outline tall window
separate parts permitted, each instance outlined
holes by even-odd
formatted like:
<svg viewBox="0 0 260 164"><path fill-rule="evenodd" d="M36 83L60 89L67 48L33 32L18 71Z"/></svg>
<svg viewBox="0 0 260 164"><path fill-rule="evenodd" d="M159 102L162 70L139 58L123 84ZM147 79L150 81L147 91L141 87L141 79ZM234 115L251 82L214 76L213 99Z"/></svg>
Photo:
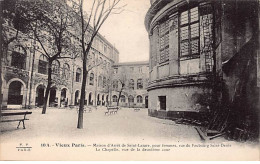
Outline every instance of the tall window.
<svg viewBox="0 0 260 164"><path fill-rule="evenodd" d="M137 98L137 103L143 103L143 101L142 96L138 95Z"/></svg>
<svg viewBox="0 0 260 164"><path fill-rule="evenodd" d="M63 68L62 72L63 78L68 79L70 75L70 68L68 64L66 62L63 66Z"/></svg>
<svg viewBox="0 0 260 164"><path fill-rule="evenodd" d="M106 68L107 63L106 60L104 60L104 63L103 66L105 70Z"/></svg>
<svg viewBox="0 0 260 164"><path fill-rule="evenodd" d="M130 67L130 71L133 72L134 72L134 67Z"/></svg>
<svg viewBox="0 0 260 164"><path fill-rule="evenodd" d="M142 73L142 67L139 67L139 73Z"/></svg>
<svg viewBox="0 0 260 164"><path fill-rule="evenodd" d="M47 64L48 64L46 56L45 56L42 54L39 59L38 70L39 73L43 74L47 74Z"/></svg>
<svg viewBox="0 0 260 164"><path fill-rule="evenodd" d="M52 73L55 74L59 74L60 72L59 73L60 69L60 63L56 60L55 59L52 63Z"/></svg>
<svg viewBox="0 0 260 164"><path fill-rule="evenodd" d="M79 68L77 68L76 73L76 82L80 82L81 80L81 69Z"/></svg>
<svg viewBox="0 0 260 164"><path fill-rule="evenodd" d="M122 94L120 99L122 100L120 101L124 103L125 101L125 96L123 95Z"/></svg>
<svg viewBox="0 0 260 164"><path fill-rule="evenodd" d="M164 22L160 24L159 28L160 42L160 63L161 63L165 62L169 60L169 20L168 20L164 21Z"/></svg>
<svg viewBox="0 0 260 164"><path fill-rule="evenodd" d="M188 10L181 13L180 16L180 55L181 57L186 56L191 56L193 59L195 56L199 57L199 24L198 7L194 7L194 8Z"/></svg>
<svg viewBox="0 0 260 164"><path fill-rule="evenodd" d="M90 74L89 85L94 85L94 74L92 73Z"/></svg>
<svg viewBox="0 0 260 164"><path fill-rule="evenodd" d="M117 74L118 72L118 68L114 68L114 74Z"/></svg>
<svg viewBox="0 0 260 164"><path fill-rule="evenodd" d="M130 79L129 84L129 89L133 89L134 91L134 80L132 79Z"/></svg>
<svg viewBox="0 0 260 164"><path fill-rule="evenodd" d="M137 89L143 89L143 80L142 79L138 79L137 82Z"/></svg>
<svg viewBox="0 0 260 164"><path fill-rule="evenodd" d="M98 79L98 87L102 87L102 81L103 83L102 79L102 76L99 76Z"/></svg>
<svg viewBox="0 0 260 164"><path fill-rule="evenodd" d="M23 69L27 68L26 67L26 55L15 51L13 51L11 57L12 55L11 66L18 68Z"/></svg>
<svg viewBox="0 0 260 164"><path fill-rule="evenodd" d="M117 97L118 96L114 95L112 97L113 102L117 102Z"/></svg>
<svg viewBox="0 0 260 164"><path fill-rule="evenodd" d="M119 81L115 80L113 82L113 89L118 89L118 82Z"/></svg>
<svg viewBox="0 0 260 164"><path fill-rule="evenodd" d="M106 77L104 77L103 80L103 88L107 87L106 86L106 82L107 83Z"/></svg>

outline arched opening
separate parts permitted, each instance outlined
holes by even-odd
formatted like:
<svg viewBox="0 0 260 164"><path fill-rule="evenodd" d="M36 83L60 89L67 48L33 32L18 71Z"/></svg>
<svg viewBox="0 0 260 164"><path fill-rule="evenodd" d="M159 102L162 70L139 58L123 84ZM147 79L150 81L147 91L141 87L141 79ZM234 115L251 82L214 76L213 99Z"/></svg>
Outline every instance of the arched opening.
<svg viewBox="0 0 260 164"><path fill-rule="evenodd" d="M131 94L128 98L129 106L130 107L134 107L134 98Z"/></svg>
<svg viewBox="0 0 260 164"><path fill-rule="evenodd" d="M93 105L92 94L93 93L89 93L89 105Z"/></svg>
<svg viewBox="0 0 260 164"><path fill-rule="evenodd" d="M79 105L79 92L78 89L75 93L74 105Z"/></svg>
<svg viewBox="0 0 260 164"><path fill-rule="evenodd" d="M108 94L106 97L106 104L109 105L109 104L108 101L109 103L108 98Z"/></svg>
<svg viewBox="0 0 260 164"><path fill-rule="evenodd" d="M102 96L102 106L104 106L105 105L104 96L103 94Z"/></svg>
<svg viewBox="0 0 260 164"><path fill-rule="evenodd" d="M67 89L65 88L64 87L61 91L60 104L61 107L67 107L68 103L67 93Z"/></svg>
<svg viewBox="0 0 260 164"><path fill-rule="evenodd" d="M39 85L36 90L36 93L35 106L40 107L43 105L44 101L44 91L45 87L43 85Z"/></svg>
<svg viewBox="0 0 260 164"><path fill-rule="evenodd" d="M19 81L14 81L10 83L8 91L8 100L7 104L14 105L22 105L23 99L22 91L23 89L23 84Z"/></svg>
<svg viewBox="0 0 260 164"><path fill-rule="evenodd" d="M56 96L56 88L54 87L50 89L49 102L49 106L52 107L57 107L58 105L58 98Z"/></svg>
<svg viewBox="0 0 260 164"><path fill-rule="evenodd" d="M148 108L148 96L146 96L145 99L145 108Z"/></svg>
<svg viewBox="0 0 260 164"><path fill-rule="evenodd" d="M97 98L97 105L100 105L100 95L98 93Z"/></svg>

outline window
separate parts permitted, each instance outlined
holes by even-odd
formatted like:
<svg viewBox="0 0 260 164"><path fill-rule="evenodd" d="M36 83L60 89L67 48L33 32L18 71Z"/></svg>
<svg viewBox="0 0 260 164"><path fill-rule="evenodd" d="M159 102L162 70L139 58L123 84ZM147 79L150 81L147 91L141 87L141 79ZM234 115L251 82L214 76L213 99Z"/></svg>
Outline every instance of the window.
<svg viewBox="0 0 260 164"><path fill-rule="evenodd" d="M142 73L142 67L139 67L139 73Z"/></svg>
<svg viewBox="0 0 260 164"><path fill-rule="evenodd" d="M115 80L113 82L113 89L118 89L118 82L119 81Z"/></svg>
<svg viewBox="0 0 260 164"><path fill-rule="evenodd" d="M102 79L102 76L99 76L98 79L98 87L102 87L102 81L103 83Z"/></svg>
<svg viewBox="0 0 260 164"><path fill-rule="evenodd" d="M90 74L89 85L94 85L94 74L92 73Z"/></svg>
<svg viewBox="0 0 260 164"><path fill-rule="evenodd" d="M104 53L107 53L107 45L105 43L104 48Z"/></svg>
<svg viewBox="0 0 260 164"><path fill-rule="evenodd" d="M137 98L137 103L143 103L143 101L142 96L138 95Z"/></svg>
<svg viewBox="0 0 260 164"><path fill-rule="evenodd" d="M166 96L158 96L159 104L160 110L166 110Z"/></svg>
<svg viewBox="0 0 260 164"><path fill-rule="evenodd" d="M164 21L164 22L160 24L159 29L160 45L160 61L159 59L160 63L161 63L165 62L169 60L169 20L168 20Z"/></svg>
<svg viewBox="0 0 260 164"><path fill-rule="evenodd" d="M128 98L129 103L133 103L134 102L134 98L131 94Z"/></svg>
<svg viewBox="0 0 260 164"><path fill-rule="evenodd" d="M46 56L45 56L42 54L39 59L38 69L38 73L45 74L47 74L47 64L48 64Z"/></svg>
<svg viewBox="0 0 260 164"><path fill-rule="evenodd" d="M106 82L107 83L106 77L104 77L103 80L103 88L107 87L106 86Z"/></svg>
<svg viewBox="0 0 260 164"><path fill-rule="evenodd" d="M107 63L106 60L104 60L104 63L103 66L105 70L106 68Z"/></svg>
<svg viewBox="0 0 260 164"><path fill-rule="evenodd" d="M11 57L12 55L11 66L21 69L25 69L26 67L26 55L18 52L13 51Z"/></svg>
<svg viewBox="0 0 260 164"><path fill-rule="evenodd" d="M68 79L70 75L70 68L68 64L66 62L63 66L63 69L62 74L64 79Z"/></svg>
<svg viewBox="0 0 260 164"><path fill-rule="evenodd" d="M122 103L126 102L125 101L125 96L123 95L121 95L121 99L120 97Z"/></svg>
<svg viewBox="0 0 260 164"><path fill-rule="evenodd" d="M60 69L60 65L58 61L56 60L55 59L52 63L52 72L53 74L57 74L58 76Z"/></svg>
<svg viewBox="0 0 260 164"><path fill-rule="evenodd" d="M114 95L112 97L113 102L117 102L117 97L118 96Z"/></svg>
<svg viewBox="0 0 260 164"><path fill-rule="evenodd" d="M133 72L134 72L134 67L130 67L130 71Z"/></svg>
<svg viewBox="0 0 260 164"><path fill-rule="evenodd" d="M142 79L138 79L137 82L137 89L143 89L143 80Z"/></svg>
<svg viewBox="0 0 260 164"><path fill-rule="evenodd" d="M81 69L79 68L77 68L76 73L76 82L80 82L81 80Z"/></svg>
<svg viewBox="0 0 260 164"><path fill-rule="evenodd" d="M180 16L180 55L181 57L186 56L192 56L193 59L195 54L198 58L199 56L199 24L198 7L194 7L194 8L188 10L181 13Z"/></svg>
<svg viewBox="0 0 260 164"><path fill-rule="evenodd" d="M129 84L129 89L133 89L134 91L134 80L132 79L130 79Z"/></svg>
<svg viewBox="0 0 260 164"><path fill-rule="evenodd" d="M114 74L117 74L118 72L118 68L114 68Z"/></svg>

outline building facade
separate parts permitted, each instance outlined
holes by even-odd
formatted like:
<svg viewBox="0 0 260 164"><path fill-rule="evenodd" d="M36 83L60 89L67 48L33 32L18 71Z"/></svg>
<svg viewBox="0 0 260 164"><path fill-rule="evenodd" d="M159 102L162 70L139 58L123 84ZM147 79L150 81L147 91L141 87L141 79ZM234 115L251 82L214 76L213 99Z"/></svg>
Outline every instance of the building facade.
<svg viewBox="0 0 260 164"><path fill-rule="evenodd" d="M133 62L119 63L112 66L113 70L112 74L112 78L110 86L111 98L111 105L117 105L117 101L119 106L124 107L130 107L147 108L148 106L148 96L147 89L149 77L149 63L145 61L146 62ZM119 95L120 96L119 103L118 101Z"/></svg>
<svg viewBox="0 0 260 164"><path fill-rule="evenodd" d="M4 58L1 77L3 82L2 87L2 108L25 108L42 107L45 93L47 85L47 72L48 66L46 56L38 51L36 50L41 46L34 41L34 40L27 37L20 32L20 38L14 41L9 44L6 57ZM95 38L95 39L91 49L88 62L88 66L93 65L97 65L88 73L86 88L86 97L85 104L94 106L99 105L106 105L109 99L107 87L109 77L109 73L115 63L118 63L119 53L117 49L99 33ZM82 60L80 56L74 59L62 59L54 61L52 65L52 84L47 104L48 106L63 107L71 105L78 105L79 103L82 78ZM7 37L15 36L16 31L8 21L6 21L3 26L8 29ZM73 44L80 44L80 38L75 35L70 35ZM100 85L97 78L101 78L102 82Z"/></svg>
<svg viewBox="0 0 260 164"><path fill-rule="evenodd" d="M256 124L259 111L259 85L257 88L257 65L256 58L259 53L259 44L258 40L259 32L259 1L255 0L247 1L234 0L230 1L188 0L174 0L170 1L156 0L151 0L151 6L148 11L145 20L145 25L149 35L150 45L149 76L148 94L149 96L149 115L164 118L171 118L176 116L180 113L192 113L209 112L226 108L233 109L232 114L234 118L242 120L253 120ZM234 121L241 125L241 121ZM226 115L230 115L226 110Z"/></svg>

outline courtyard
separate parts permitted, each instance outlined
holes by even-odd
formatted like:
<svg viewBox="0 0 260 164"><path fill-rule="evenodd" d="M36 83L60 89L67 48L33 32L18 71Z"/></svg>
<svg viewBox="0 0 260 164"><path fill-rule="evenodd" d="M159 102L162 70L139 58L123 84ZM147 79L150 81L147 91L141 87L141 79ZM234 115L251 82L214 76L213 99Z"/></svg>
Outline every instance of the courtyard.
<svg viewBox="0 0 260 164"><path fill-rule="evenodd" d="M69 160L86 159L101 160L105 156L109 159L117 160L119 159L124 160L138 159L147 160L157 158L164 160L167 153L167 158L174 159L186 159L185 151L189 150L189 153L194 153L205 158L208 158L204 151L198 151L206 148L208 154L213 156L212 151L214 152L222 148L222 153L216 156L217 158L226 157L223 153L228 152L231 147L234 154L253 149L258 150L250 143L247 144L228 141L221 137L207 142L201 140L193 126L179 124L175 124L173 121L149 117L147 109L143 109L136 111L132 108L123 108L119 110L117 114L105 115L106 107L98 107L96 110L94 107L92 113L84 113L84 129L77 129L77 117L78 115L76 107L72 109L68 108L63 109L53 108L48 108L45 115L41 115L41 108L31 109L32 113L26 117L30 119L25 122L26 129L16 129L18 122L5 123L1 123L1 149L4 150L2 155L7 159L17 159L34 159L51 160L58 159ZM135 152L121 152L120 157L117 155L121 144L129 145L126 148L134 148L138 147L144 151L157 151L157 147L151 149L151 145L164 147L167 152L141 152L145 155L138 154L133 156L128 155ZM25 150L24 152L17 152L17 146L21 145L30 147L30 154ZM169 154L179 153L179 156L168 156ZM251 158L246 154L240 158ZM195 159L195 156L189 156L189 159ZM91 157L85 155L91 152ZM48 159L44 158L48 153ZM187 148L188 143L191 147ZM12 157L9 157L11 151ZM14 157L13 154L19 154ZM22 153L23 157L18 155ZM106 147L110 144L110 148ZM259 151L252 151L256 153Z"/></svg>

